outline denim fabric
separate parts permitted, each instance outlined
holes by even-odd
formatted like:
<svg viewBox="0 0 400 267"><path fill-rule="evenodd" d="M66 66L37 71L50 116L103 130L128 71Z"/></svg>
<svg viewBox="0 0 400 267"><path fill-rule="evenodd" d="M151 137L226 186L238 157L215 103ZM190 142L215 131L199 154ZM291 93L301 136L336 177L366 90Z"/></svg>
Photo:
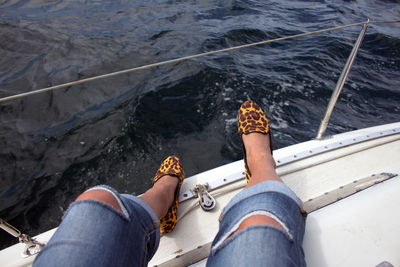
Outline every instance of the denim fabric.
<svg viewBox="0 0 400 267"><path fill-rule="evenodd" d="M160 238L159 221L149 206L140 198L130 195L116 193L112 188L100 186L115 194L123 212L119 212L110 206L94 200L83 200L72 203L63 220L55 234L36 259L32 266L146 266L157 250ZM305 266L304 255L301 245L304 233L305 222L300 212L301 203L293 192L283 183L268 181L256 185L242 191L233 198L225 208L220 218L220 229L213 243L207 266ZM253 225L226 238L232 230L245 216L255 211L265 211L273 215L286 226L288 232L271 226L261 225Z"/></svg>
<svg viewBox="0 0 400 267"><path fill-rule="evenodd" d="M282 183L274 181L266 181L244 190L235 196L228 204L225 208L220 218L220 224L219 231L213 242L210 255L207 262L207 266L305 266L304 253L301 246L303 239L305 227L305 222L301 212L301 203L294 193L287 186ZM271 213L281 221L287 228L288 232L272 226L262 225L252 225L231 235L230 234L235 227L246 215L256 211L263 211Z"/></svg>
<svg viewBox="0 0 400 267"><path fill-rule="evenodd" d="M35 260L33 266L147 266L148 261L152 258L158 247L160 237L159 226L159 220L149 206L141 199L137 197L129 195L116 193L113 189L106 187L109 190L113 192L123 206L123 213L117 211L110 206L94 200L83 200L72 203L65 215L62 222L52 238Z"/></svg>

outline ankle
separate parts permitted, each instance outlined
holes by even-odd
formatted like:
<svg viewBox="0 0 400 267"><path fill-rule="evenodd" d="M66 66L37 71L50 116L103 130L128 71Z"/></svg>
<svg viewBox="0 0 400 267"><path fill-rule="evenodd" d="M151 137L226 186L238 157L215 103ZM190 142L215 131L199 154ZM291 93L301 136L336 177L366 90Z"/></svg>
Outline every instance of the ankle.
<svg viewBox="0 0 400 267"><path fill-rule="evenodd" d="M175 196L175 192L177 188L178 184L178 178L173 176L166 175L162 177L154 184L152 189L155 190L160 194L162 194L163 199L167 200L166 201L165 203L169 203L173 201Z"/></svg>
<svg viewBox="0 0 400 267"><path fill-rule="evenodd" d="M264 134L258 133L253 133L246 135L242 135L242 139L247 152L252 152L255 154L266 153L271 154L270 143L269 136Z"/></svg>
<svg viewBox="0 0 400 267"><path fill-rule="evenodd" d="M162 177L149 189L143 194L139 197L142 199L152 208L157 217L161 219L167 213L169 209L172 205L175 197L175 193L179 182L177 178L173 176L166 175Z"/></svg>
<svg viewBox="0 0 400 267"><path fill-rule="evenodd" d="M162 177L155 183L154 182L153 188L160 188L164 191L167 189L173 189L173 190L177 187L178 183L179 182L177 177L172 176L168 175L166 175Z"/></svg>
<svg viewBox="0 0 400 267"><path fill-rule="evenodd" d="M270 151L263 148L257 147L249 147L249 150L246 146L246 155L247 161L260 162L268 163L274 160L272 156Z"/></svg>
<svg viewBox="0 0 400 267"><path fill-rule="evenodd" d="M265 149L261 149L257 148L252 150L247 150L247 147L246 149L246 155L247 163L252 173L257 172L258 169L262 170L266 169L270 169L275 170L276 166L275 161L273 157L270 152L271 151L266 151Z"/></svg>
<svg viewBox="0 0 400 267"><path fill-rule="evenodd" d="M248 167L251 173L251 179L247 186L248 187L264 181L271 180L282 181L276 172L276 164L271 152L269 145L270 145L269 138L267 135L260 134L254 133L256 134L250 134L242 137L246 148L246 159Z"/></svg>

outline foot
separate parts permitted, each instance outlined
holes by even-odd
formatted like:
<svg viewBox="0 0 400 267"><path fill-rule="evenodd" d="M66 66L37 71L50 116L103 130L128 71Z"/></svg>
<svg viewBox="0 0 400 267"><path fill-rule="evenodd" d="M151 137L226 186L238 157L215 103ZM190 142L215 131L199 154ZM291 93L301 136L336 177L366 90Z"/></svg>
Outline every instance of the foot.
<svg viewBox="0 0 400 267"><path fill-rule="evenodd" d="M174 178L178 183L178 185L175 184L175 189L172 202L168 201L164 203L156 203L158 208L162 207L159 214L160 222L160 232L164 234L168 233L174 230L177 222L177 212L179 204L179 190L185 176L182 164L179 158L175 156L169 156L163 161L155 175L153 179L153 187L158 188L163 188L164 183L158 187L157 183L163 181L169 185L171 190L174 187L168 182L173 181L169 178ZM164 190L165 198L169 198L171 194ZM166 212L164 208L166 205L166 203L170 204ZM166 199L161 198L160 201L164 201ZM164 177L167 176L167 178Z"/></svg>
<svg viewBox="0 0 400 267"><path fill-rule="evenodd" d="M162 218L167 214L168 210L172 205L174 201L175 197L175 192L176 192L179 181L177 177L168 175L164 175L166 176L161 177L153 186L150 190L154 191L157 194L159 194L159 198L161 199L160 204L160 211L158 215L159 218Z"/></svg>
<svg viewBox="0 0 400 267"><path fill-rule="evenodd" d="M250 186L261 181L268 180L276 180L281 181L275 171L275 162L272 156L271 137L270 124L268 119L258 104L253 101L246 101L241 106L238 112L238 131L241 136L243 142L246 180Z"/></svg>
<svg viewBox="0 0 400 267"><path fill-rule="evenodd" d="M257 155L262 155L269 158L272 158L270 147L271 146L269 138L267 135L259 133L251 133L246 135L242 135L242 139L245 147L246 149L246 156L248 161L253 160L257 158Z"/></svg>
<svg viewBox="0 0 400 267"><path fill-rule="evenodd" d="M275 162L271 154L271 147L270 140L269 136L264 134L258 133L251 133L246 135L242 135L242 139L245 147L246 157L248 166L252 173L252 177L249 182L248 187L262 181L269 180L273 180L282 181L276 173L275 169L276 167Z"/></svg>
<svg viewBox="0 0 400 267"><path fill-rule="evenodd" d="M258 157L259 153L264 152L266 146L269 147L271 156L272 157L271 137L269 120L264 113L257 103L249 100L244 102L239 109L238 114L238 131L242 139L243 143L245 170L245 177L248 184L252 177L252 172L249 166L247 156L247 147L250 146L249 148L253 148L251 154ZM252 135L256 133L266 136L270 140L266 141L258 135ZM247 145L246 147L244 139L248 139ZM254 158L253 160L253 166L254 164Z"/></svg>

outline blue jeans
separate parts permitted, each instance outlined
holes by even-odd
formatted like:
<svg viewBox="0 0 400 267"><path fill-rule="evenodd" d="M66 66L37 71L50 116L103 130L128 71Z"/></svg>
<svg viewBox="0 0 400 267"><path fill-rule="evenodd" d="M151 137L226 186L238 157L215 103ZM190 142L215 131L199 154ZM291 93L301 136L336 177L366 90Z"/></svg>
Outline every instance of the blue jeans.
<svg viewBox="0 0 400 267"><path fill-rule="evenodd" d="M65 215L62 222L52 238L35 260L33 266L146 266L157 250L160 238L159 221L150 207L140 198L125 194L119 194L109 187L102 186L113 193L117 198L122 208L122 213L117 211L109 205L93 200L83 200L72 203ZM225 208L220 218L220 229L214 240L207 266L305 266L304 255L301 245L304 233L305 222L300 211L300 202L294 193L285 184L275 181L268 181L256 185L242 191L233 198ZM277 220L281 224L282 229L266 225L253 225L230 235L245 217L254 214L265 214Z"/></svg>
<svg viewBox="0 0 400 267"><path fill-rule="evenodd" d="M207 262L207 266L305 266L304 253L301 246L303 239L305 227L305 219L304 215L301 211L301 203L293 191L283 183L275 181L268 181L257 184L238 193L228 204L224 209L220 217L220 223L219 230L213 242L210 255ZM268 215L273 218L281 224L283 230L270 225L252 225L231 235L247 215L263 214Z"/></svg>

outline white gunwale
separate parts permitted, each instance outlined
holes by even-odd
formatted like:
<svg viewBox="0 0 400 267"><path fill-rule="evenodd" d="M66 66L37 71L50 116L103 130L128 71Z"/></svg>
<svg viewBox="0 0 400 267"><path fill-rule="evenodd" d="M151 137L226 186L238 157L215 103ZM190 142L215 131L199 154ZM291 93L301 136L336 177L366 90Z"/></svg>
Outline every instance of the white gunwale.
<svg viewBox="0 0 400 267"><path fill-rule="evenodd" d="M397 166L400 159L400 134L395 134L383 137L378 137L332 150L286 164L278 167L276 171L304 202L310 199L314 199L326 193L334 190L355 180L364 178L372 175L386 172L393 173L400 173ZM199 209L191 212L180 222L181 227L169 235L162 238L159 251L150 263L151 265L166 266L183 266L197 261L208 254L210 244L218 229L217 219L223 207L240 189L240 183L239 188L217 197L217 207L211 212L205 212ZM378 133L382 131L399 127L400 123L394 123L336 135L321 141L313 140L273 151L275 159L289 157L304 151L312 147L328 146L349 139ZM224 177L243 171L243 161L238 161L191 177L186 180L183 190L192 188L197 184ZM190 206L190 201L182 203L180 211L183 211ZM235 183L228 185L235 188Z"/></svg>

